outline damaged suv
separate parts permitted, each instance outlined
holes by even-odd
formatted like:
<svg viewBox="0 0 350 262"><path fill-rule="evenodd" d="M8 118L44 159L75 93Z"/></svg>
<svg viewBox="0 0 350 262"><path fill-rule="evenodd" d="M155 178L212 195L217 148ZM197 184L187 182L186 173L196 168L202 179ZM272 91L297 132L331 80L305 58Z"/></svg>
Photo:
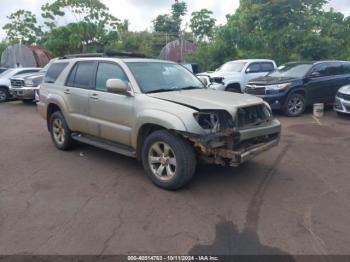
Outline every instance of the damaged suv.
<svg viewBox="0 0 350 262"><path fill-rule="evenodd" d="M193 175L198 161L214 164L236 166L273 147L279 143L281 127L279 121L273 118L269 105L259 98L249 95L220 92L205 88L201 81L181 65L167 61L140 58L120 57L124 54L112 57L101 54L65 56L54 62L49 68L40 91L40 102L38 102L38 111L47 120L47 126L54 144L59 150L68 150L78 141L141 160L146 174L157 186L171 190L177 189L189 182Z"/></svg>

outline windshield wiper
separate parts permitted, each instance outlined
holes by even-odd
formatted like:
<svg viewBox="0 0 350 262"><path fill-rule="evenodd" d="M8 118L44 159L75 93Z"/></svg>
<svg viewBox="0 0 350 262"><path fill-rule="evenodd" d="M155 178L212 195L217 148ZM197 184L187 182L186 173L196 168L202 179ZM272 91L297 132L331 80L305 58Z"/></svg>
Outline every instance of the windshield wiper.
<svg viewBox="0 0 350 262"><path fill-rule="evenodd" d="M173 88L169 89L157 89L146 92L148 94L153 93L168 92L172 91L176 91L176 89L171 89Z"/></svg>
<svg viewBox="0 0 350 262"><path fill-rule="evenodd" d="M180 90L187 90L198 89L202 89L202 87L196 86L186 86L188 87L184 87L177 89Z"/></svg>

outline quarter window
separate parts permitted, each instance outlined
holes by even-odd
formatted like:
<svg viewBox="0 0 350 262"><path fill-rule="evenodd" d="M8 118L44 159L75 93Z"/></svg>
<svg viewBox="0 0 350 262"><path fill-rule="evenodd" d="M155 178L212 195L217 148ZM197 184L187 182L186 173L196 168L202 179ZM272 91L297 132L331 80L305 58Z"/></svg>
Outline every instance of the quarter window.
<svg viewBox="0 0 350 262"><path fill-rule="evenodd" d="M110 63L99 63L96 79L96 90L103 91L107 91L107 87L106 86L107 80L112 79L119 79L125 81L123 82L128 82L128 79L123 70L118 65Z"/></svg>

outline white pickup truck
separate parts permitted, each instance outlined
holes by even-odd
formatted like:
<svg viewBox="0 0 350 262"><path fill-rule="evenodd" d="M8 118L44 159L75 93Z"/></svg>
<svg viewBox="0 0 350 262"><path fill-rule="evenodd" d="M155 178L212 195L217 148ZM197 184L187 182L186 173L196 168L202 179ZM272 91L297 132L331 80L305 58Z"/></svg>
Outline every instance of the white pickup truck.
<svg viewBox="0 0 350 262"><path fill-rule="evenodd" d="M273 71L277 68L275 61L266 59L247 59L245 60L237 60L228 62L224 64L214 72L206 72L198 74L196 76L204 77L208 77L208 87L213 89L225 91L236 92L243 93L246 85L250 80L263 76L264 76Z"/></svg>

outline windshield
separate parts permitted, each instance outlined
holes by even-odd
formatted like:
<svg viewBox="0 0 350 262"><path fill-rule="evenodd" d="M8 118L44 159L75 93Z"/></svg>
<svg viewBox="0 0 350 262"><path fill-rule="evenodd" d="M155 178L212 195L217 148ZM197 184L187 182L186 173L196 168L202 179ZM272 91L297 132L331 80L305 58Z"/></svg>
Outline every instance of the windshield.
<svg viewBox="0 0 350 262"><path fill-rule="evenodd" d="M150 93L181 90L204 88L204 86L195 76L182 66L177 64L168 63L160 62L129 62L127 64L133 74L141 89L143 93Z"/></svg>
<svg viewBox="0 0 350 262"><path fill-rule="evenodd" d="M311 68L312 66L312 64L287 64L280 66L280 67L268 75L268 76L275 77L284 78L282 77L289 78L303 78Z"/></svg>
<svg viewBox="0 0 350 262"><path fill-rule="evenodd" d="M12 71L13 73L14 69L7 69L7 70L0 74L0 78L8 78L12 76Z"/></svg>
<svg viewBox="0 0 350 262"><path fill-rule="evenodd" d="M227 72L241 72L246 64L246 62L228 62L221 66L218 71Z"/></svg>
<svg viewBox="0 0 350 262"><path fill-rule="evenodd" d="M47 65L46 63L46 66L42 68L39 72L44 73L46 73L48 69L51 64L52 63L48 63Z"/></svg>

